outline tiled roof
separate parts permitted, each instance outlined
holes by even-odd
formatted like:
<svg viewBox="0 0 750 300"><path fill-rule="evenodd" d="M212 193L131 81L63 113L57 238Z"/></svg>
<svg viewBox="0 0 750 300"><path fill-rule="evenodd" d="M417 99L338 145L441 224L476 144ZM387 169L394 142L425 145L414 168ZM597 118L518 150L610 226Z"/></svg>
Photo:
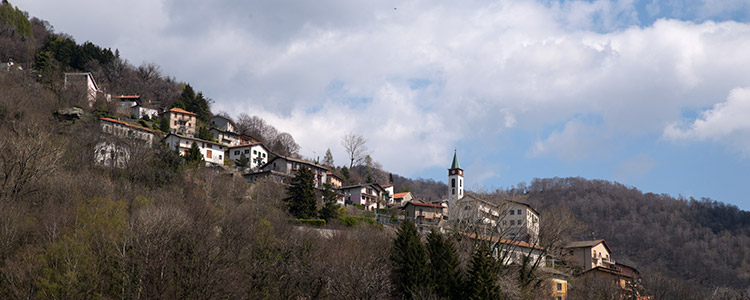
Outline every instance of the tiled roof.
<svg viewBox="0 0 750 300"><path fill-rule="evenodd" d="M384 184L386 185L381 185L381 187L386 188L393 186L392 184Z"/></svg>
<svg viewBox="0 0 750 300"><path fill-rule="evenodd" d="M400 193L395 193L394 195L394 199L397 199L405 197L405 196L410 193L408 192L404 192Z"/></svg>
<svg viewBox="0 0 750 300"><path fill-rule="evenodd" d="M130 127L140 130L148 131L149 132L154 133L155 131L139 125L132 124L111 118L103 117L99 119L101 120L116 123Z"/></svg>
<svg viewBox="0 0 750 300"><path fill-rule="evenodd" d="M575 248L592 247L597 245L602 242L607 249L607 250L611 252L611 250L607 244L605 240L601 239L597 240L585 241L578 241L572 242L564 246L566 247L563 248Z"/></svg>
<svg viewBox="0 0 750 300"><path fill-rule="evenodd" d="M228 149L241 148L241 147L254 146L258 145L263 146L262 143L258 142L256 143L244 144L228 147Z"/></svg>
<svg viewBox="0 0 750 300"><path fill-rule="evenodd" d="M511 245L528 248L532 248L540 250L544 250L544 248L535 244L531 244L523 241L518 241L495 237L494 236L490 237L483 236L479 235L479 239L494 242L498 242L498 241L502 244ZM477 235L474 233L461 233L471 238L477 238Z"/></svg>
<svg viewBox="0 0 750 300"><path fill-rule="evenodd" d="M446 208L441 205L420 202L410 201L405 206L405 207L409 205L409 204L417 206L425 207L442 208Z"/></svg>
<svg viewBox="0 0 750 300"><path fill-rule="evenodd" d="M167 111L169 112L181 113L184 114L193 115L197 116L197 114L187 111L183 109L177 108L172 108Z"/></svg>

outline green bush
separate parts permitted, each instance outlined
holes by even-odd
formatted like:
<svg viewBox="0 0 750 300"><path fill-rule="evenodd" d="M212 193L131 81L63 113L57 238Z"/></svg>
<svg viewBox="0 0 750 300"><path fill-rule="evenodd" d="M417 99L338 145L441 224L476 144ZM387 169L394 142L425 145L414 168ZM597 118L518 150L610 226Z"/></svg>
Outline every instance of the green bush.
<svg viewBox="0 0 750 300"><path fill-rule="evenodd" d="M362 224L376 225L376 223L375 219L371 217L359 216L343 216L339 218L340 222L345 226L352 227Z"/></svg>
<svg viewBox="0 0 750 300"><path fill-rule="evenodd" d="M325 226L327 222L323 219L296 219L293 221L297 224L304 225L309 225L319 227Z"/></svg>

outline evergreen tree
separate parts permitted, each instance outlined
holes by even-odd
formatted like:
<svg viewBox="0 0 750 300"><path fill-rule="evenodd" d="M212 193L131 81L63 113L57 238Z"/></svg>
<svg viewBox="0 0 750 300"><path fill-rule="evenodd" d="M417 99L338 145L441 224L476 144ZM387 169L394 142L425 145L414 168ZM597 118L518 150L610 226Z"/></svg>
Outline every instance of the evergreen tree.
<svg viewBox="0 0 750 300"><path fill-rule="evenodd" d="M393 282L396 287L397 292L411 300L413 294L423 292L427 287L428 265L426 252L419 235L415 226L411 221L407 220L400 226L397 236L394 240L390 258L394 264L393 271Z"/></svg>
<svg viewBox="0 0 750 300"><path fill-rule="evenodd" d="M335 166L334 165L334 161L330 147L326 152L324 157L323 164L323 165L331 167Z"/></svg>
<svg viewBox="0 0 750 300"><path fill-rule="evenodd" d="M345 180L348 181L350 179L350 175L349 170L346 166L343 166L341 172L342 170L342 174Z"/></svg>
<svg viewBox="0 0 750 300"><path fill-rule="evenodd" d="M208 128L204 126L200 126L199 128L198 126L197 138L209 141L215 141L213 134L212 134Z"/></svg>
<svg viewBox="0 0 750 300"><path fill-rule="evenodd" d="M391 173L389 173L389 183L393 184L394 180L393 174Z"/></svg>
<svg viewBox="0 0 750 300"><path fill-rule="evenodd" d="M171 131L170 125L170 121L166 114L161 118L160 123L160 130L165 133L170 133Z"/></svg>
<svg viewBox="0 0 750 300"><path fill-rule="evenodd" d="M316 199L314 179L314 175L310 169L304 167L298 170L290 186L287 190L288 197L284 199L287 204L290 213L297 218L303 219L307 219L315 217L317 212L316 205Z"/></svg>
<svg viewBox="0 0 750 300"><path fill-rule="evenodd" d="M201 92L196 93L190 84L187 84L184 88L180 96L172 105L174 107L183 109L197 114L197 119L205 122L209 122L211 115L210 107L211 103L211 100L205 98Z"/></svg>
<svg viewBox="0 0 750 300"><path fill-rule="evenodd" d="M468 276L468 280L465 285L466 299L474 299L478 300L485 299L501 299L500 289L497 284L498 274L498 261L493 257L488 245L484 242L478 241L472 256L471 265Z"/></svg>
<svg viewBox="0 0 750 300"><path fill-rule="evenodd" d="M332 186L329 183L324 184L323 197L324 204L320 211L320 218L328 221L332 219L337 219L341 214L340 206L337 204L337 200L338 196L337 192L333 190Z"/></svg>
<svg viewBox="0 0 750 300"><path fill-rule="evenodd" d="M461 298L461 276L457 254L454 245L442 234L436 231L432 231L428 234L426 247L429 258L430 281L435 295L445 298L453 299L457 299Z"/></svg>
<svg viewBox="0 0 750 300"><path fill-rule="evenodd" d="M249 159L244 155L246 154L242 153L239 158L240 159L235 160L235 165L240 168L244 168L243 169L248 167Z"/></svg>
<svg viewBox="0 0 750 300"><path fill-rule="evenodd" d="M201 165L205 162L202 154L199 147L196 142L193 142L190 149L185 157L186 162L189 164L194 165Z"/></svg>

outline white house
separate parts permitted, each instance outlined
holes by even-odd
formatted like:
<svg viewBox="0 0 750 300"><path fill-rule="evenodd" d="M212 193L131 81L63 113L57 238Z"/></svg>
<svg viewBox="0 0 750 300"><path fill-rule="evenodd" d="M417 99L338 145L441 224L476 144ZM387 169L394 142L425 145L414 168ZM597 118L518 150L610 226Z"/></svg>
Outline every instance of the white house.
<svg viewBox="0 0 750 300"><path fill-rule="evenodd" d="M369 183L367 184L362 184L342 187L338 190L344 195L344 198L347 203L362 205L368 210L373 211L381 207L385 203L383 195L385 191L378 183Z"/></svg>
<svg viewBox="0 0 750 300"><path fill-rule="evenodd" d="M392 206L394 203L394 188L393 184L386 184L380 186L385 190L384 197L388 206Z"/></svg>
<svg viewBox="0 0 750 300"><path fill-rule="evenodd" d="M538 212L529 205L518 201L506 200L495 203L464 193L464 173L460 166L456 153L454 152L453 162L449 170L449 188L447 200L449 217L455 224L474 225L480 225L502 233L502 237L512 240L529 242L533 244L538 242L540 218Z"/></svg>
<svg viewBox="0 0 750 300"><path fill-rule="evenodd" d="M105 99L109 102L111 96L102 92L99 88L93 77L92 73L88 72L82 73L64 73L64 88L80 88L85 91L89 107L93 107L95 101L98 95L101 94L107 98Z"/></svg>
<svg viewBox="0 0 750 300"><path fill-rule="evenodd" d="M158 117L158 110L154 108L152 108L146 107L141 104L137 104L136 106L131 107L131 115L133 115L137 118L140 119L146 116L153 120L154 118Z"/></svg>
<svg viewBox="0 0 750 300"><path fill-rule="evenodd" d="M170 147L168 148L177 150L182 156L186 156L193 143L196 143L207 165L212 164L223 165L225 156L226 147L221 144L192 137L179 135L170 132L164 139L165 143Z"/></svg>
<svg viewBox="0 0 750 300"><path fill-rule="evenodd" d="M120 168L124 168L131 157L131 153L134 148L140 146L150 148L156 136L155 132L150 129L137 125L110 118L100 118L100 128L104 136L95 146L94 151L94 159L96 164L102 166L112 166Z"/></svg>
<svg viewBox="0 0 750 300"><path fill-rule="evenodd" d="M299 169L305 167L311 170L314 174L315 186L317 188L322 188L323 184L327 182L327 173L329 173L329 169L324 166L303 160L284 156L276 156L261 167L261 171L275 171L288 176L294 176Z"/></svg>
<svg viewBox="0 0 750 300"><path fill-rule="evenodd" d="M217 115L210 119L210 127L215 128L216 128L222 131L236 133L234 122L229 118L223 116Z"/></svg>
<svg viewBox="0 0 750 300"><path fill-rule="evenodd" d="M228 147L227 156L230 160L235 161L239 160L243 153L248 160L249 160L248 165L249 168L254 170L259 168L264 165L269 161L269 152L267 148L261 143L255 143L251 144L247 144Z"/></svg>

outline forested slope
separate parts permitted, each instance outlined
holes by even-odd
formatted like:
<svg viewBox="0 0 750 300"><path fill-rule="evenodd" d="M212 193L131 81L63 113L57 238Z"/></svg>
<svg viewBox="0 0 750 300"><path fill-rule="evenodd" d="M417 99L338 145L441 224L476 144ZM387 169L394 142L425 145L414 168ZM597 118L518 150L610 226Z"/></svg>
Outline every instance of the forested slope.
<svg viewBox="0 0 750 300"><path fill-rule="evenodd" d="M744 289L750 286L750 212L740 210L736 207L707 199L677 199L670 196L642 192L635 188L602 180L588 180L580 178L553 178L549 179L535 179L526 189L529 201L542 210L554 207L568 207L588 229L582 239L606 239L618 260L633 264L650 277L676 277L685 281L677 281L686 288L695 284L705 289L720 287L731 287L737 289Z"/></svg>

